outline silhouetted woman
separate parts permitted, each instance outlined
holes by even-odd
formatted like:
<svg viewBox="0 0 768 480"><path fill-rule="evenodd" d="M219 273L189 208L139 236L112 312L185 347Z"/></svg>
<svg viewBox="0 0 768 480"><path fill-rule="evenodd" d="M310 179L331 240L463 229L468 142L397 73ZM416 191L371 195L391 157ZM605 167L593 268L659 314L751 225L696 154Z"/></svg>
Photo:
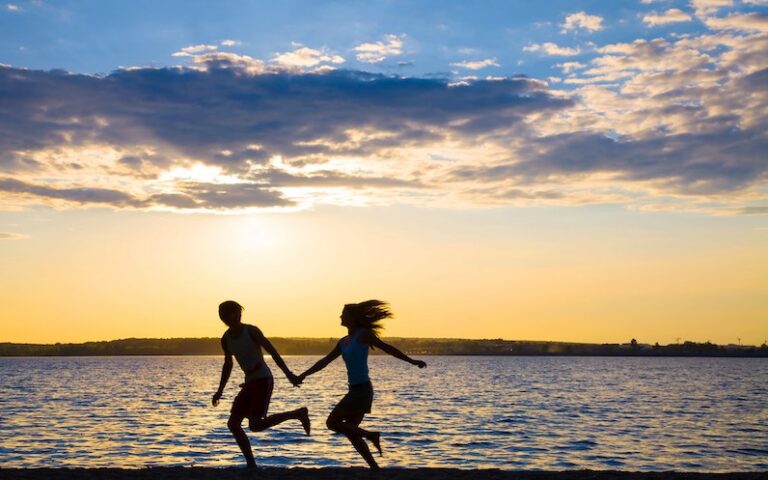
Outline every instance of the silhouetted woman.
<svg viewBox="0 0 768 480"><path fill-rule="evenodd" d="M370 413L373 399L373 389L368 373L368 350L375 347L391 355L421 368L427 367L425 362L413 359L396 348L384 342L379 338L378 333L382 328L381 321L392 316L387 303L377 300L369 300L361 303L344 305L341 315L341 325L347 328L349 334L341 339L331 352L301 375L298 381L302 381L308 376L321 370L341 355L347 367L349 391L331 412L326 422L327 427L331 430L345 435L373 470L378 467L365 440L370 441L381 455L380 433L365 430L359 426L366 413Z"/></svg>

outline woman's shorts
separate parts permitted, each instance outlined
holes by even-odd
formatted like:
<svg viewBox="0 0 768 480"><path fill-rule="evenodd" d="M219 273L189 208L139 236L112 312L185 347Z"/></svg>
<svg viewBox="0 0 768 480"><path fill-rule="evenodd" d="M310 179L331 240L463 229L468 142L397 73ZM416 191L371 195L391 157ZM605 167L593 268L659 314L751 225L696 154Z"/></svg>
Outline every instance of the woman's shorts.
<svg viewBox="0 0 768 480"><path fill-rule="evenodd" d="M273 378L271 377L253 379L245 383L233 402L231 413L235 415L250 419L258 419L266 417L273 389Z"/></svg>
<svg viewBox="0 0 768 480"><path fill-rule="evenodd" d="M341 399L336 408L343 409L351 413L370 413L374 394L372 384L369 382L363 384L351 385L347 394Z"/></svg>

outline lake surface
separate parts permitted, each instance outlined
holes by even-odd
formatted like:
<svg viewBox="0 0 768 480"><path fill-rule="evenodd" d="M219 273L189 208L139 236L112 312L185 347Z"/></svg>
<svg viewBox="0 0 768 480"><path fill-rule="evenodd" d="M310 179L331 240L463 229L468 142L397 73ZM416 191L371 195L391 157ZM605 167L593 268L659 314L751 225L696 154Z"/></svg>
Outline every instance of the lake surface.
<svg viewBox="0 0 768 480"><path fill-rule="evenodd" d="M768 359L748 358L467 357L425 357L429 368L421 370L389 357L372 357L370 363L375 392L374 410L362 426L382 432L385 455L379 462L384 467L442 466L458 468L676 470L701 471L768 470ZM213 409L209 401L218 384L222 357L47 357L39 358L0 358L0 467L91 466L140 467L162 465L231 466L244 462L226 427L229 409L242 375L235 371L220 405ZM307 405L313 421L313 435L306 438L298 422L282 424L269 432L249 433L258 464L277 466L360 466L364 464L345 439L324 429L325 416L346 390L343 363L339 360L297 389L291 386L271 363L276 379L270 413ZM318 357L285 357L288 364L297 374L312 364Z"/></svg>

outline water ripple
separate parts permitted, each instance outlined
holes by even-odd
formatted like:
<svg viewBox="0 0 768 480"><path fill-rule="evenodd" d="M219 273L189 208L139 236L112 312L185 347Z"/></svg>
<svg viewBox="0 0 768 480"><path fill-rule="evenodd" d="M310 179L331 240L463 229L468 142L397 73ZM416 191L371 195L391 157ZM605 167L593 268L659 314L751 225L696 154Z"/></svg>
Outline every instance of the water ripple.
<svg viewBox="0 0 768 480"><path fill-rule="evenodd" d="M391 358L372 357L371 366L376 393L373 413L365 419L364 427L383 431L384 466L531 469L589 469L725 471L768 469L768 410L765 403L768 381L768 359L477 357L431 357L428 371L419 371ZM88 358L0 358L0 467L56 466L63 467L227 466L241 463L240 455L226 427L229 404L237 391L237 380L230 383L220 408L209 407L210 396L217 385L222 359L213 357L94 357ZM344 367L338 362L297 389L277 377L271 413L306 405L311 409L314 436L306 438L298 424L287 423L269 431L250 435L257 460L264 465L315 466L362 465L345 438L324 430L324 418L345 391ZM297 372L309 367L317 358L289 356L288 363Z"/></svg>

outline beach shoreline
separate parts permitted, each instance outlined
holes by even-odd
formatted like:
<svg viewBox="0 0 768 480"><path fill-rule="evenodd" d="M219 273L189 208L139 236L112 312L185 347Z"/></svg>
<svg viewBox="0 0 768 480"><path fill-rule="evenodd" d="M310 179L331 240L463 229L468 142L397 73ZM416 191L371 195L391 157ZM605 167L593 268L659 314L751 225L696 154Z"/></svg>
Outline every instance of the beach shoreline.
<svg viewBox="0 0 768 480"><path fill-rule="evenodd" d="M717 479L722 480L764 480L768 478L768 471L756 472L730 472L724 473L657 471L652 472L600 470L532 471L488 469L417 468L413 469L384 468L376 473L363 468L285 468L263 467L252 470L241 468L181 467L150 467L139 469L100 468L0 468L0 476L5 480L69 480L82 479L86 480L115 479L146 480L209 480L251 478L268 478L274 480L339 480L365 478L395 480L573 480L581 479L600 480L618 479L629 480L668 480L672 479L693 480Z"/></svg>

